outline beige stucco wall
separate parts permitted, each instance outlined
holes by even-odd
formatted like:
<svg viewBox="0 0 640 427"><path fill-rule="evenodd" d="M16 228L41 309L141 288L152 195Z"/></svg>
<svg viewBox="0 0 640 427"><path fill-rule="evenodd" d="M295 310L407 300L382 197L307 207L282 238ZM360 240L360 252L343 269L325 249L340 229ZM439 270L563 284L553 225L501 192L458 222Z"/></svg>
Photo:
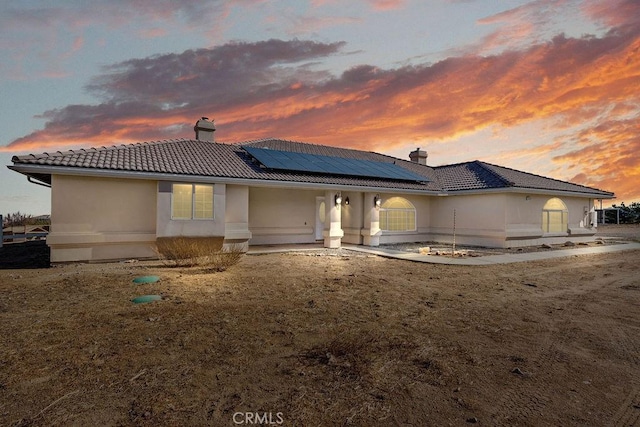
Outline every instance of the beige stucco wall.
<svg viewBox="0 0 640 427"><path fill-rule="evenodd" d="M436 241L448 243L453 242L453 209L456 209L456 243L494 247L516 247L538 245L542 243L562 243L568 240L579 242L591 240L596 230L590 228L585 214L591 207L593 202L589 198L573 197L560 197L568 207L568 232L545 236L542 229L542 211L546 201L555 196L523 193L500 193L490 194L486 193L475 195L457 195L433 198L431 209L431 238Z"/></svg>
<svg viewBox="0 0 640 427"><path fill-rule="evenodd" d="M244 185L214 184L214 220L171 220L171 183L145 180L96 178L53 175L52 180L52 228L47 240L52 249L51 262L155 257L154 244L156 236L224 236L226 244L276 244L316 242L316 197L329 197L331 204L336 191L251 187ZM592 239L595 232L586 214L593 205L592 199L577 197L561 197L569 211L567 232L549 236L542 234L542 208L551 196L521 193L504 193L446 196L442 197L408 194L380 193L381 200L401 196L410 201L416 209L417 230L409 232L376 232L380 243L435 241L450 243L453 239L453 211L456 210L456 243L463 244L502 247L513 247L570 241L579 242ZM319 234L325 238L338 243L363 244L365 234L370 241L370 224L365 224L366 212L373 200L370 193L341 191L343 206L326 205L335 223L325 223ZM329 236L333 226L339 227Z"/></svg>
<svg viewBox="0 0 640 427"><path fill-rule="evenodd" d="M315 243L315 226L316 214L315 210L316 196L325 196L323 191L257 187L250 187L249 192L249 229L251 236L250 245L298 243Z"/></svg>
<svg viewBox="0 0 640 427"><path fill-rule="evenodd" d="M596 230L591 226L588 214L593 205L593 200L588 198L529 194L524 193L520 194L507 194L507 233L505 245L513 247L537 245L543 243L548 243L552 244L565 242L569 240L575 242L583 242L593 240ZM568 210L568 228L566 232L549 235L542 232L542 212L547 201L554 197L558 197L564 202Z"/></svg>
<svg viewBox="0 0 640 427"><path fill-rule="evenodd" d="M432 201L430 210L431 218L430 235L433 240L448 243L453 242L453 232L454 210L455 208L456 243L473 245L496 246L502 246L505 238L506 220L506 212L507 199L505 194L484 194L480 195L464 195L435 197Z"/></svg>
<svg viewBox="0 0 640 427"><path fill-rule="evenodd" d="M569 211L568 222L570 234L574 234L574 230L582 228L591 230L595 235L595 228L591 228L589 219L587 214L594 205L593 199L572 197L561 197L561 198L567 206Z"/></svg>
<svg viewBox="0 0 640 427"><path fill-rule="evenodd" d="M588 212L593 206L593 201L587 198L541 195L523 194L507 194L506 217L507 223L512 229L520 225L542 229L542 210L547 201L553 197L557 197L563 201L567 207L568 211L568 220L569 228L581 227L581 221L583 227L590 227L585 221L585 212Z"/></svg>
<svg viewBox="0 0 640 427"><path fill-rule="evenodd" d="M154 257L155 253L153 249L156 227L156 181L111 179L53 175L51 193L52 212L51 216L52 226L46 241L51 248L51 262L59 262Z"/></svg>

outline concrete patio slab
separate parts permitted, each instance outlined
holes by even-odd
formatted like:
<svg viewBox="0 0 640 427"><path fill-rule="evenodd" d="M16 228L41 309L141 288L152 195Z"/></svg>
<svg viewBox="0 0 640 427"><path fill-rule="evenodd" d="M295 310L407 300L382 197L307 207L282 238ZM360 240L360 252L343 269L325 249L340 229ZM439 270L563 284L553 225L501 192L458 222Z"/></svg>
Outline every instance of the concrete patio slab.
<svg viewBox="0 0 640 427"><path fill-rule="evenodd" d="M454 258L446 256L426 255L378 247L343 244L342 249L390 258L401 259L416 262L456 265L484 265L503 264L542 260L584 255L610 253L627 250L640 250L640 243L636 242L623 243L581 248L562 249L514 254L501 254L476 257L458 257ZM249 247L248 255L258 255L262 254L320 250L325 249L321 244L304 244L302 245L281 245L259 246Z"/></svg>

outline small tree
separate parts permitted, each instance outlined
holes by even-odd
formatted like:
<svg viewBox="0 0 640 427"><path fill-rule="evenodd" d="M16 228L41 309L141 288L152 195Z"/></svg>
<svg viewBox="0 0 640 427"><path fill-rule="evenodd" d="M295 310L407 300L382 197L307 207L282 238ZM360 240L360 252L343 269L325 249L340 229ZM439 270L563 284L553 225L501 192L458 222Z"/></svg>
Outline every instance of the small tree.
<svg viewBox="0 0 640 427"><path fill-rule="evenodd" d="M5 216L3 220L4 224L1 226L6 227L17 226L21 226L29 224L29 220L30 221L34 220L32 215L24 214L19 211L14 213L9 213Z"/></svg>

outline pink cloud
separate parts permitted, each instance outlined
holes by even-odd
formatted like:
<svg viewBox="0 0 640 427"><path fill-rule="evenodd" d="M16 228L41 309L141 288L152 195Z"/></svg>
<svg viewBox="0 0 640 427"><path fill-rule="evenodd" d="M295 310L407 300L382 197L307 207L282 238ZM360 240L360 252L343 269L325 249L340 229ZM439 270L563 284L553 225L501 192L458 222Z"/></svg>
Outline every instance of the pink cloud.
<svg viewBox="0 0 640 427"><path fill-rule="evenodd" d="M594 0L587 0L582 3L581 8L584 14L593 21L599 22L606 27L626 27L640 24L640 17L638 13L638 2L635 0L610 0L606 1Z"/></svg>
<svg viewBox="0 0 640 427"><path fill-rule="evenodd" d="M324 71L312 71L305 64L340 53L345 44L271 40L254 43L232 43L212 48L131 60L109 66L86 87L105 101L98 105L73 105L44 113L46 128L14 141L1 151L22 151L83 144L98 145L167 138L166 128L182 130L190 138L193 119L203 115L215 118L223 139L243 140L271 136L363 149L384 146L388 149L427 139L447 141L494 126L511 127L541 120L572 133L561 140L531 148L531 156L546 156L584 183L616 192L622 200L640 200L640 190L630 183L640 182L640 144L638 139L640 94L640 27L622 24L600 37L573 38L560 35L551 40L486 56L464 55L429 64L383 69L363 64L336 76ZM629 22L640 14L640 3L637 7Z"/></svg>
<svg viewBox="0 0 640 427"><path fill-rule="evenodd" d="M382 11L398 9L402 8L406 2L405 0L366 0L373 8L375 10Z"/></svg>

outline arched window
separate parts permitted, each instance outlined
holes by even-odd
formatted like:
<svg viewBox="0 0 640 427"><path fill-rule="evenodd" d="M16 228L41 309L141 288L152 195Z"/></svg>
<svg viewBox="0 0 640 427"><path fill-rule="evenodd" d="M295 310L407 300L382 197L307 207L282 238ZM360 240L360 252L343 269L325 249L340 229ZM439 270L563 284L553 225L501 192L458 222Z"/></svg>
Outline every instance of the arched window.
<svg viewBox="0 0 640 427"><path fill-rule="evenodd" d="M562 200L558 198L550 198L543 207L542 218L542 224L543 232L548 233L566 233L568 229L568 209Z"/></svg>
<svg viewBox="0 0 640 427"><path fill-rule="evenodd" d="M380 208L379 217L380 229L384 231L416 231L416 211L414 206L407 200L401 197L392 197L383 202Z"/></svg>

